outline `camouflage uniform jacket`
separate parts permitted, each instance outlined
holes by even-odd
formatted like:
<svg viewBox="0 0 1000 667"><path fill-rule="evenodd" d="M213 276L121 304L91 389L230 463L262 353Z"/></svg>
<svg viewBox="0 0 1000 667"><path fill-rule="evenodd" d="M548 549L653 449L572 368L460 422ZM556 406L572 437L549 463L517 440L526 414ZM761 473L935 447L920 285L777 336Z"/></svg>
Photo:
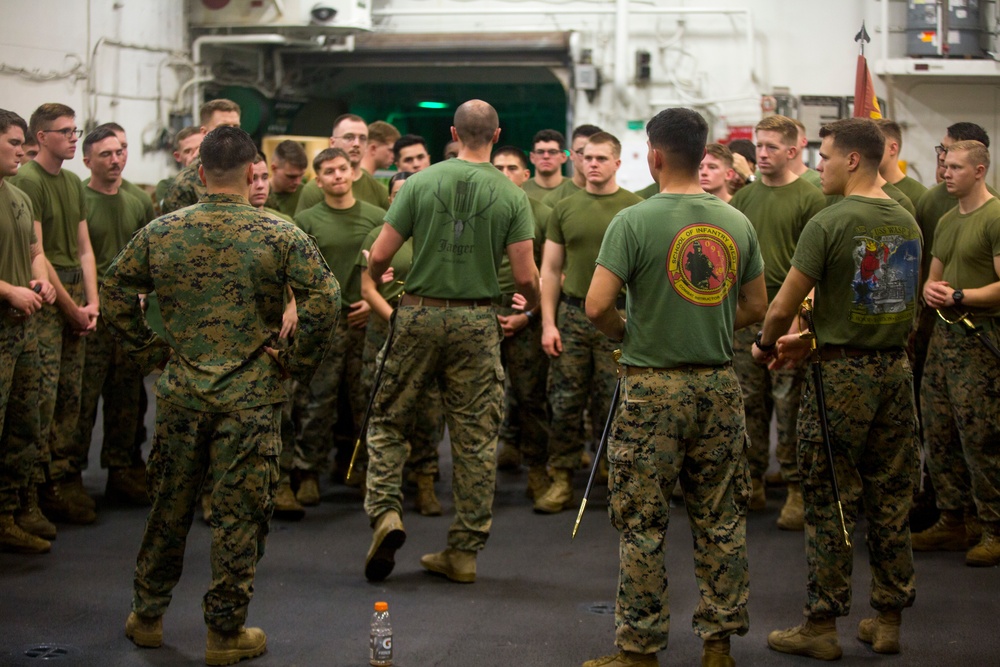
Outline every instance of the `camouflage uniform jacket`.
<svg viewBox="0 0 1000 667"><path fill-rule="evenodd" d="M212 412L241 410L284 401L280 368L262 348L277 345L287 284L296 298L299 322L292 345L281 356L282 364L292 375L308 380L326 350L340 310L340 287L310 238L293 225L255 210L241 195L209 194L198 205L159 218L139 231L109 267L102 290L102 315L112 332L145 374L169 360L156 386L158 398L191 409ZM167 340L158 337L147 325L136 295L154 291L158 294Z"/></svg>
<svg viewBox="0 0 1000 667"><path fill-rule="evenodd" d="M196 203L206 195L207 190L199 175L199 169L201 162L200 156L179 172L168 188L161 203L161 210L164 214L173 212Z"/></svg>

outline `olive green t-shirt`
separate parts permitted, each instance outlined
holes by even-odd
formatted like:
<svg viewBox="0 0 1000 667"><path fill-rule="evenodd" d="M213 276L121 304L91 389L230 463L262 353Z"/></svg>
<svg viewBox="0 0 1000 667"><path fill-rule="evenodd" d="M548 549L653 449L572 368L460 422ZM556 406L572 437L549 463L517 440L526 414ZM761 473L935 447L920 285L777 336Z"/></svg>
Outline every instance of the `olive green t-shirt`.
<svg viewBox="0 0 1000 667"><path fill-rule="evenodd" d="M34 220L30 199L25 193L5 180L0 182L0 279L14 286L27 287L32 279L31 254L31 245L37 242L34 227Z"/></svg>
<svg viewBox="0 0 1000 667"><path fill-rule="evenodd" d="M896 201L909 213L915 217L916 211L914 204L911 199L904 194L902 190L890 183L886 182L881 189L891 198ZM830 195L826 196L826 205L830 206L844 199L844 195L839 194L837 195Z"/></svg>
<svg viewBox="0 0 1000 667"><path fill-rule="evenodd" d="M653 183L639 190L635 191L635 194L643 198L644 199L648 199L660 192L660 187L658 183Z"/></svg>
<svg viewBox="0 0 1000 667"><path fill-rule="evenodd" d="M733 357L733 335L740 287L761 275L764 266L755 231L746 216L709 194L679 195L661 193L618 214L610 224L596 261L624 281L628 292L622 363L633 366L669 368L687 364L718 365L728 362Z"/></svg>
<svg viewBox="0 0 1000 667"><path fill-rule="evenodd" d="M819 346L830 344L872 349L883 349L904 346L914 316L919 287L919 275L922 244L920 230L912 216L893 199L869 198L852 195L823 210L810 220L802 232L791 265L816 281L814 317Z"/></svg>
<svg viewBox="0 0 1000 667"><path fill-rule="evenodd" d="M88 187L84 190L87 209L88 233L95 256L98 281L102 282L105 274L114 258L129 241L135 233L148 222L144 204L122 188L114 195L102 194Z"/></svg>
<svg viewBox="0 0 1000 667"><path fill-rule="evenodd" d="M118 189L127 193L139 201L143 208L144 214L144 221L147 223L156 217L152 196L142 188L125 179L122 179ZM89 189L90 176L82 181L86 189ZM100 270L97 274L101 275Z"/></svg>
<svg viewBox="0 0 1000 667"><path fill-rule="evenodd" d="M905 177L893 185L906 195L915 207L923 194L927 192L928 188L918 181L908 176L903 176ZM915 211L912 213L915 215Z"/></svg>
<svg viewBox="0 0 1000 667"><path fill-rule="evenodd" d="M942 279L947 282L955 289L966 289L982 287L997 282L1000 278L995 272L994 258L1000 254L1000 201L994 197L975 210L967 214L962 214L957 206L942 216L938 224L931 254L943 263ZM1000 316L1000 308L977 310L976 315Z"/></svg>
<svg viewBox="0 0 1000 667"><path fill-rule="evenodd" d="M380 284L378 292L386 301L390 303L405 291L407 278L412 265L413 253L412 237L406 241L395 254L390 262L390 266L393 270L393 281ZM385 224L380 224L368 233L361 246L362 251L370 251ZM368 261L363 252L359 252L357 264L361 271L367 271Z"/></svg>
<svg viewBox="0 0 1000 667"><path fill-rule="evenodd" d="M551 209L537 200L528 196L535 224L535 234L533 247L536 266L540 267L542 252L545 240L545 228ZM500 268L498 272L498 279L500 286L501 294L511 294L517 291L509 258L504 251Z"/></svg>
<svg viewBox="0 0 1000 667"><path fill-rule="evenodd" d="M272 189L265 204L266 207L280 212L290 219L295 215L300 197L305 186L301 182L294 192L286 193L278 193Z"/></svg>
<svg viewBox="0 0 1000 667"><path fill-rule="evenodd" d="M547 188L540 186L534 178L532 178L524 182L521 187L530 198L541 201L541 199L559 187L558 185L551 188Z"/></svg>
<svg viewBox="0 0 1000 667"><path fill-rule="evenodd" d="M387 187L372 177L367 171L362 170L362 177L352 183L352 194L357 200L364 201L385 210L389 208L388 193ZM316 205L324 200L324 196L315 179L302 186L294 212L296 216L303 211Z"/></svg>
<svg viewBox="0 0 1000 667"><path fill-rule="evenodd" d="M78 238L79 222L86 219L84 199L84 187L79 177L64 168L55 176L48 173L34 160L20 166L17 175L10 178L10 183L25 192L29 197L36 220L41 222L43 243L46 256L54 267L64 269L79 268Z"/></svg>
<svg viewBox="0 0 1000 667"><path fill-rule="evenodd" d="M365 238L372 229L383 222L385 211L364 201L357 200L351 208L342 210L334 209L324 201L296 215L295 224L315 239L317 246L340 284L342 302L345 307L361 300L360 281L360 272L357 266L357 258Z"/></svg>
<svg viewBox="0 0 1000 667"><path fill-rule="evenodd" d="M269 207L265 205L263 208L264 212L284 220L291 223L294 223L294 218L290 215Z"/></svg>
<svg viewBox="0 0 1000 667"><path fill-rule="evenodd" d="M534 238L534 224L527 195L489 163L474 163L456 158L435 164L411 176L397 195L385 219L404 239L413 238L413 264L409 277L408 292L420 296L444 299L499 299L500 291L497 275L501 259L508 245Z"/></svg>
<svg viewBox="0 0 1000 667"><path fill-rule="evenodd" d="M764 184L762 180L758 180L740 189L728 203L746 215L753 225L758 237L765 264L765 279L769 302L776 295L787 275L796 246L802 230L811 218L824 208L826 203L821 191L800 178L786 185L773 187Z"/></svg>
<svg viewBox="0 0 1000 667"><path fill-rule="evenodd" d="M550 207L554 207L561 200L581 190L575 183L572 178L566 178L561 184L542 197L541 202Z"/></svg>
<svg viewBox="0 0 1000 667"><path fill-rule="evenodd" d="M799 175L800 179L808 183L821 190L821 174L816 170L809 167L806 171Z"/></svg>
<svg viewBox="0 0 1000 667"><path fill-rule="evenodd" d="M643 201L641 197L620 187L615 193L607 195L596 195L583 190L561 201L553 209L546 226L546 238L563 246L565 252L563 270L565 278L561 291L568 296L583 299L588 292L595 267L595 263L606 231L612 219L623 209Z"/></svg>

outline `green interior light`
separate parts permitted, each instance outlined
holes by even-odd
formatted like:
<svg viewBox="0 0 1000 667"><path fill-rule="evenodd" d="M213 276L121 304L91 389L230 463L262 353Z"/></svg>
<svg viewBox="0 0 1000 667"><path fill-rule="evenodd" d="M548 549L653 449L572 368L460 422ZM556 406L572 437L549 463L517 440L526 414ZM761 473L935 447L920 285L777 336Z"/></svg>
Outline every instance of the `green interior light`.
<svg viewBox="0 0 1000 667"><path fill-rule="evenodd" d="M434 110L446 109L450 106L448 103L432 101L421 101L416 105L420 108L425 109L436 109Z"/></svg>

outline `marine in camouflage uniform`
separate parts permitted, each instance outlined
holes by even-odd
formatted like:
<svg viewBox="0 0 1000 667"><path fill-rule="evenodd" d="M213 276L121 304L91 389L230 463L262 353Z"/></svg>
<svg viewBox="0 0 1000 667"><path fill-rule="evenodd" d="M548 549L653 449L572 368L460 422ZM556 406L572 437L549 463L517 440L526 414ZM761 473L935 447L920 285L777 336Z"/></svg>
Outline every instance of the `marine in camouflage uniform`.
<svg viewBox="0 0 1000 667"><path fill-rule="evenodd" d="M814 363L821 363L834 471L830 471L820 426L820 414L813 383L806 383L798 426L798 459L802 477L808 570L806 622L793 628L770 632L768 646L777 651L830 660L841 657L835 619L850 613L853 549L845 542L863 509L867 522L867 541L872 577L870 604L879 614L861 621L857 636L880 653L898 653L901 611L915 600L915 584L908 518L917 470L917 433L911 369L903 348L915 313L919 285L921 234L914 218L877 186L877 174L885 143L881 131L871 120L854 118L835 122L821 129L824 193L847 195L812 218L801 233L786 280L772 302L753 353L760 362L773 360L775 343L797 316L803 299L815 288L814 328L818 349ZM809 345L795 334L783 338L780 361L803 357ZM830 482L835 471L842 503L845 527L841 525ZM860 158L851 168L847 155Z"/></svg>
<svg viewBox="0 0 1000 667"><path fill-rule="evenodd" d="M161 202L161 212L164 214L173 212L196 203L206 194L206 188L199 176L198 168L201 164L201 156L194 159L190 164L179 172L168 188Z"/></svg>
<svg viewBox="0 0 1000 667"><path fill-rule="evenodd" d="M181 572L186 539L204 480L211 487L212 581L202 606L209 631L228 636L238 632L245 621L257 561L262 557L278 472L280 404L286 399L280 378L285 371L306 378L320 362L339 312L339 286L312 241L292 225L256 211L236 186L218 176L222 193L211 190L200 204L162 217L140 230L110 267L102 289L107 325L143 372L165 368L156 386L158 401L156 427L148 471L153 500L137 561L132 609L135 616L152 624L164 614ZM231 177L250 164L257 151L248 135L237 128L219 128L207 135L201 149L205 163L222 162L218 170ZM276 360L264 347L275 346L282 319L285 294L289 286L295 296L299 319L295 341ZM157 291L169 343L149 330L136 295Z"/></svg>
<svg viewBox="0 0 1000 667"><path fill-rule="evenodd" d="M586 662L585 667L657 664L656 653L667 648L670 625L669 589L665 564L671 493L679 479L694 539L695 576L702 597L693 617L694 633L704 641L703 665L730 666L729 636L747 633L749 581L746 542L746 515L750 489L745 422L740 384L732 365L732 332L759 319L767 307L764 266L756 234L746 217L714 196L699 192L698 172L708 127L704 120L690 109L668 109L648 123L651 169L663 192L614 216L603 240L587 300L587 313L604 335L621 343L620 396L608 441L610 518L620 535L620 571L615 613L617 655ZM688 259L703 253L717 278L706 285ZM629 290L624 320L614 305L622 286Z"/></svg>
<svg viewBox="0 0 1000 667"><path fill-rule="evenodd" d="M460 159L445 161L414 174L396 197L369 258L369 274L377 285L394 254L412 236L414 256L405 294L397 310L394 337L387 349L382 381L376 393L368 436L368 492L364 505L374 527L373 541L366 560L365 573L368 580L383 580L393 569L395 552L406 538L400 517L402 471L407 457L406 436L413 412L420 409L428 384L439 383L452 445L455 518L449 531L447 550L421 558L423 568L461 582L474 582L476 553L484 547L491 527L497 434L500 423L504 375L499 352L502 335L491 303L500 296L497 272L505 248L511 259L518 290L526 296L529 309L537 302L537 273L530 255L534 228L527 196L489 164L490 148L499 135L497 112L485 102L473 99L457 108L453 133L460 143Z"/></svg>

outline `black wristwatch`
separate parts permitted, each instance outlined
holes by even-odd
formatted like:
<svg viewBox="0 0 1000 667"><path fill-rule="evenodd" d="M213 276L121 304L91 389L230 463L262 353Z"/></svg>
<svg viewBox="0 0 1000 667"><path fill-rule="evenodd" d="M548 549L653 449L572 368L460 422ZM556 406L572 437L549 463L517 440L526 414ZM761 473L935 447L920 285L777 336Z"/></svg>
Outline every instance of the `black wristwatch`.
<svg viewBox="0 0 1000 667"><path fill-rule="evenodd" d="M763 331L762 330L757 333L755 338L754 343L761 351L766 353L771 352L776 348L776 342L769 345L764 345L762 342Z"/></svg>
<svg viewBox="0 0 1000 667"><path fill-rule="evenodd" d="M960 306L964 298L964 292L960 289L954 291L952 297L954 302L956 306Z"/></svg>

